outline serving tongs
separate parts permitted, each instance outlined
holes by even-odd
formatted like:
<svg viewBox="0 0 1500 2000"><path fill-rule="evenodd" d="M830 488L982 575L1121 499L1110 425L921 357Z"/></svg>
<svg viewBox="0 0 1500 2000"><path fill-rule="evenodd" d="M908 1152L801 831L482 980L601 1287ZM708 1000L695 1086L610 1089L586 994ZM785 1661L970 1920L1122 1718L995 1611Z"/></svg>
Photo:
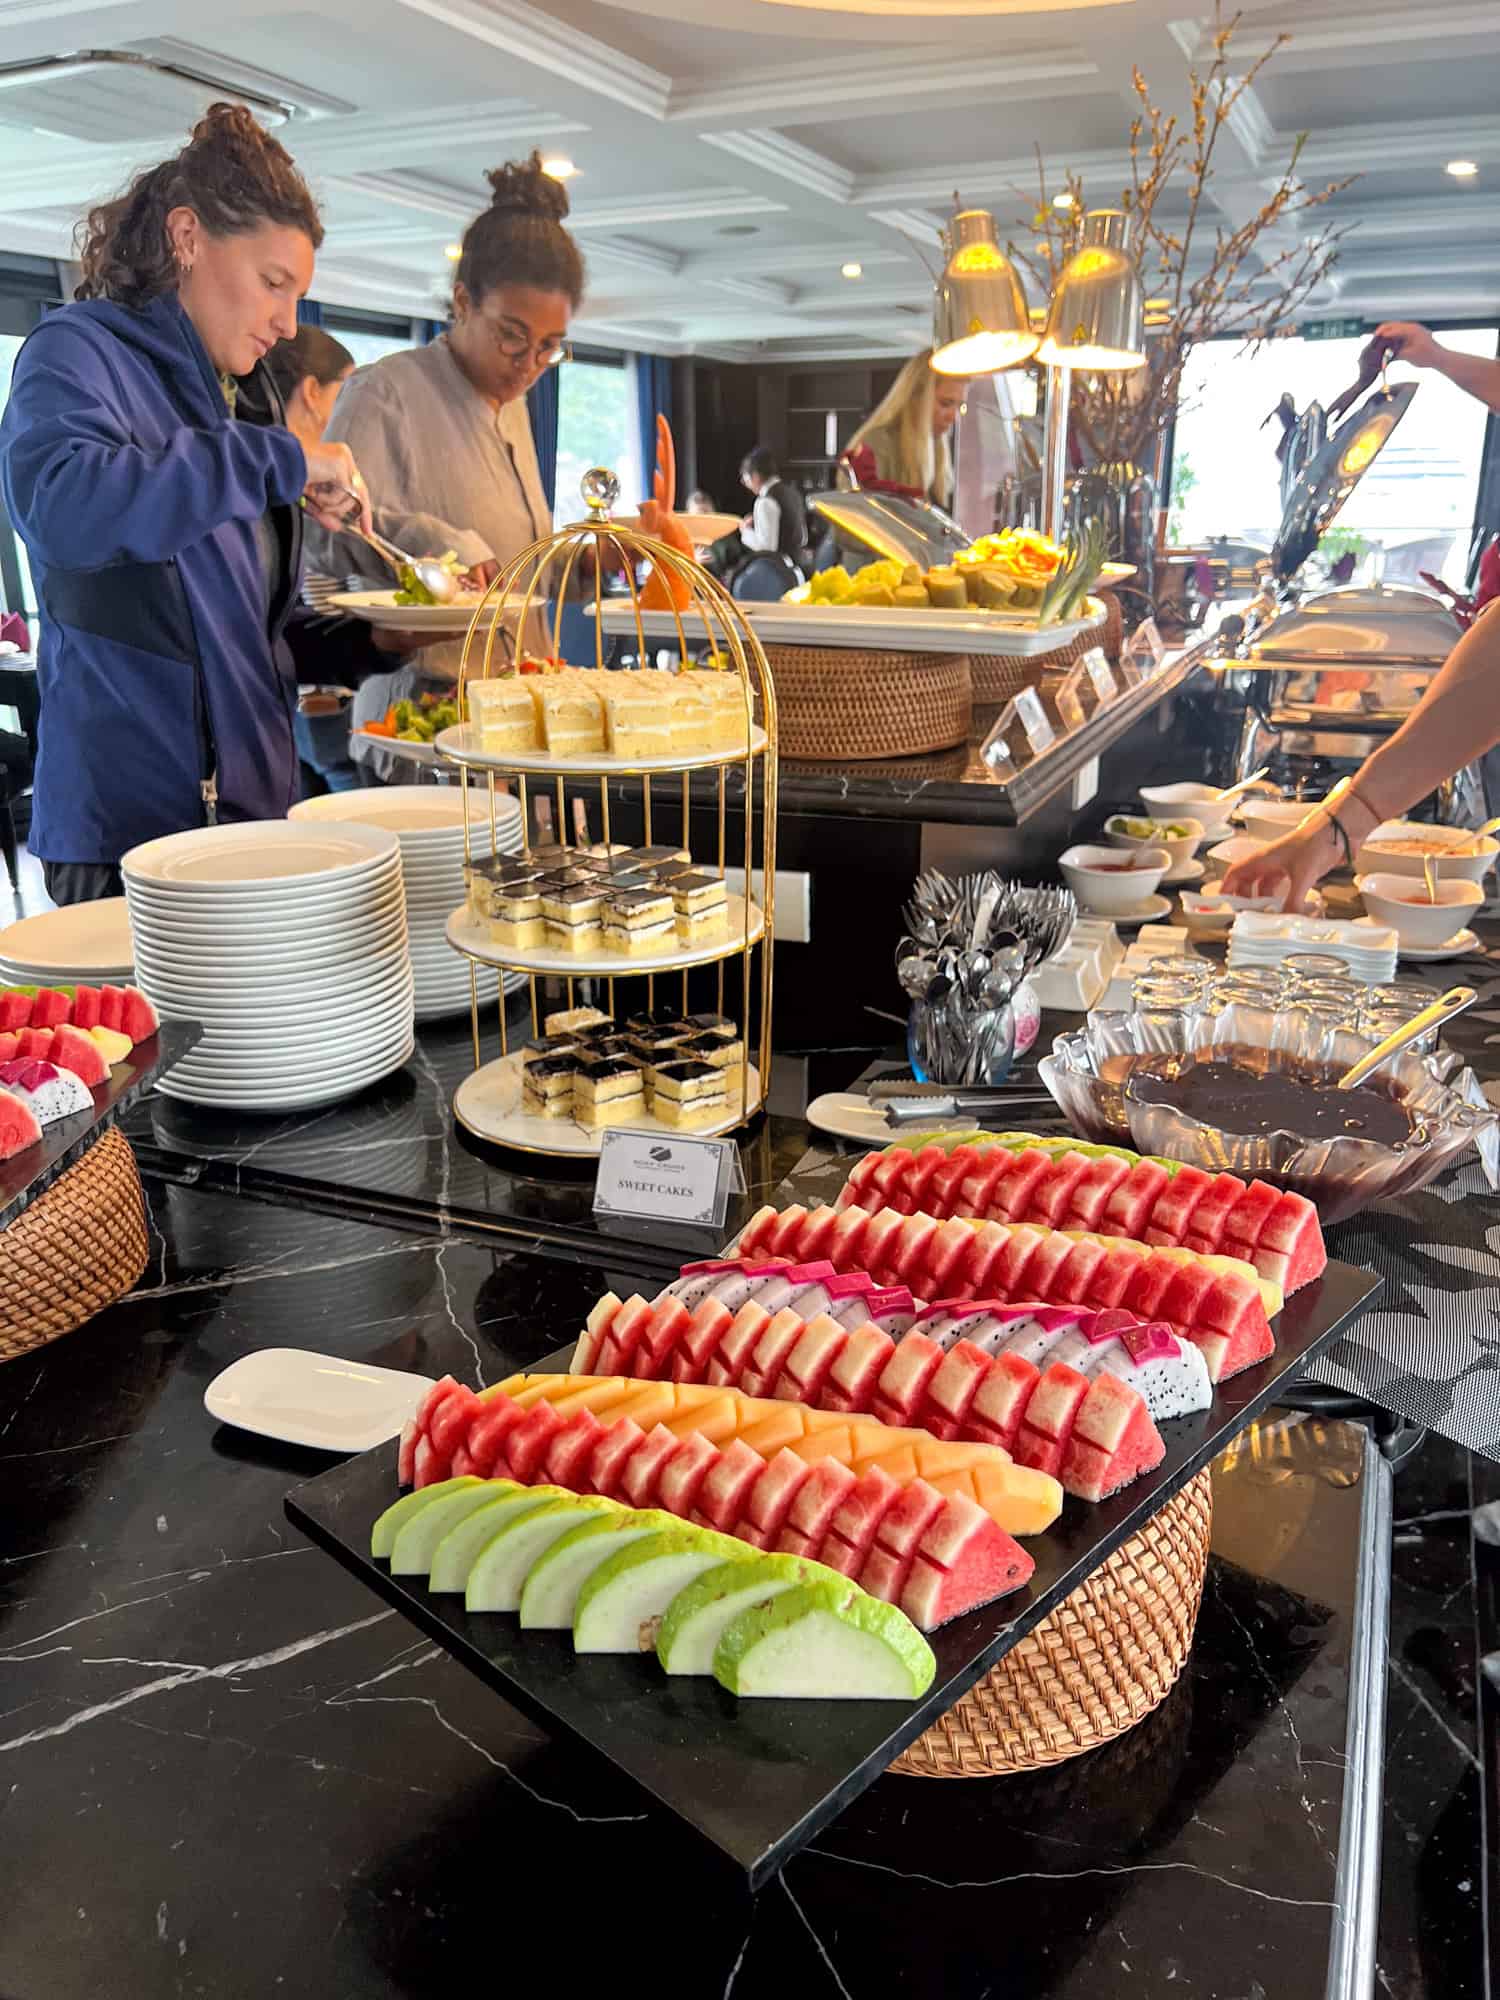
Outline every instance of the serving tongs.
<svg viewBox="0 0 1500 2000"><path fill-rule="evenodd" d="M896 1130L922 1121L1016 1111L1042 1105L1055 1112L1055 1101L1045 1089L1012 1089L952 1086L916 1082L910 1079L895 1079L870 1083L867 1096L873 1108L883 1109L887 1125Z"/></svg>
<svg viewBox="0 0 1500 2000"><path fill-rule="evenodd" d="M347 487L335 486L333 491L346 497L348 503L341 516L342 530L363 541L400 577L402 569L408 569L436 603L449 603L459 594L458 581L444 565L435 559L415 557L375 532L362 526L364 502Z"/></svg>

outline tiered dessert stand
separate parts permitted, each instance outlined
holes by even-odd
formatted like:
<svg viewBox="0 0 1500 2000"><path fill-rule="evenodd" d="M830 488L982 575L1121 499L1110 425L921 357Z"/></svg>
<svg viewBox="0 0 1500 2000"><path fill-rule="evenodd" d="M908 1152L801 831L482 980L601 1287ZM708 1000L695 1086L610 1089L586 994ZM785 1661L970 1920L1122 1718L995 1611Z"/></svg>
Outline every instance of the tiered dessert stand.
<svg viewBox="0 0 1500 2000"><path fill-rule="evenodd" d="M763 1104L770 1076L777 778L775 691L761 646L736 602L702 568L672 547L609 518L619 485L612 474L596 468L581 483L590 518L532 545L502 570L475 611L465 636L459 683L460 723L435 739L439 758L459 768L462 786L485 788L493 824L513 780L522 812L524 853L530 853L533 790L552 789L556 840L568 837L570 780L597 780L599 839L611 843L610 781L639 780L645 846L671 839L690 847L692 772L709 769L718 777L715 853L693 855L703 873L739 867L744 893L728 895L726 935L700 944L669 943L647 954L512 947L495 943L464 906L447 923L448 942L470 960L474 1072L455 1092L455 1114L461 1126L482 1139L526 1152L582 1158L598 1155L603 1133L570 1120L527 1114L522 1101L523 1050L513 1047L501 995L497 1052L486 1061L481 1039L481 979L520 971L529 981L531 1036L543 1032L539 981L561 981L571 1010L581 979L605 984L597 1003L618 1021L635 1011L679 1004L684 1013L710 1005L707 995L689 1000L690 973L715 966L713 1010L737 1017L744 1045L740 1064L729 1073L727 1111L720 1122L693 1128L698 1137L727 1132L747 1123ZM688 662L694 648L720 657L740 682L746 731L744 748L629 760L598 752L577 756L486 750L470 715L466 687L489 674L498 641L500 661L525 654L527 635L545 627L546 601L555 603L549 652L561 657L561 612L579 564L594 593L595 669L604 673L603 579L624 569L639 658L650 654L635 567L645 559L664 577L685 584L690 601L668 615L679 662ZM743 770L743 841L740 855L730 855L726 790L729 770ZM756 764L763 767L759 826L756 822ZM636 1130L657 1124L649 1113L629 1121Z"/></svg>

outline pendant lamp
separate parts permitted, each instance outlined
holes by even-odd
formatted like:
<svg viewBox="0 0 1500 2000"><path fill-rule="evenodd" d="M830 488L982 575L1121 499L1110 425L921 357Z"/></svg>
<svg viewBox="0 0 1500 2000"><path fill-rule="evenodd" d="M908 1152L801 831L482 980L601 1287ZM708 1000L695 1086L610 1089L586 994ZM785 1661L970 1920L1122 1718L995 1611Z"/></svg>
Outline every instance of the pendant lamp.
<svg viewBox="0 0 1500 2000"><path fill-rule="evenodd" d="M964 377L992 373L1029 359L1038 349L1038 336L1031 328L1025 296L1017 271L998 244L995 219L988 211L973 209L956 213L951 224L951 251L935 294L932 368L942 374Z"/></svg>
<svg viewBox="0 0 1500 2000"><path fill-rule="evenodd" d="M1127 249L1129 218L1120 210L1099 209L1085 214L1079 245L1065 265L1056 284L1037 358L1054 367L1124 372L1145 365L1144 304L1140 276Z"/></svg>

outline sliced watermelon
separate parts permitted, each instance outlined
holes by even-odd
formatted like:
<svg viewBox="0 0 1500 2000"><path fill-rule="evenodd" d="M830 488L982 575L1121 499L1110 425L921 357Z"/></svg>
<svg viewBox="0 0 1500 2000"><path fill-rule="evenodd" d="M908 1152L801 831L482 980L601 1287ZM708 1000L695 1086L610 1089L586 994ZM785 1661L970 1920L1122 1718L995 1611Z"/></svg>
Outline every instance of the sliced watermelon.
<svg viewBox="0 0 1500 2000"><path fill-rule="evenodd" d="M0 1088L0 1160L8 1159L41 1141L41 1127L31 1108L11 1092Z"/></svg>
<svg viewBox="0 0 1500 2000"><path fill-rule="evenodd" d="M913 1157L913 1162L902 1186L912 1205L909 1213L927 1209L927 1193L937 1176L948 1164L949 1156L946 1147L930 1144L919 1149Z"/></svg>
<svg viewBox="0 0 1500 2000"><path fill-rule="evenodd" d="M73 1026L85 1032L100 1024L101 995L98 989L88 985L80 985L74 988L72 1010L69 1018ZM155 1010L151 1009L152 1018L155 1022ZM139 998L149 1007L142 994Z"/></svg>
<svg viewBox="0 0 1500 2000"><path fill-rule="evenodd" d="M1166 1449L1139 1393L1112 1373L1097 1375L1079 1409L1058 1472L1065 1490L1079 1498L1097 1503L1161 1463Z"/></svg>
<svg viewBox="0 0 1500 2000"><path fill-rule="evenodd" d="M692 1313L689 1326L673 1352L670 1378L677 1382L705 1381L710 1363L733 1321L733 1317L721 1300L703 1299Z"/></svg>
<svg viewBox="0 0 1500 2000"><path fill-rule="evenodd" d="M645 1435L637 1424L629 1418L622 1418L606 1426L596 1444L587 1468L587 1491L607 1497L615 1497L630 1456L643 1444Z"/></svg>
<svg viewBox="0 0 1500 2000"><path fill-rule="evenodd" d="M1177 1245L1182 1243L1194 1208L1212 1184L1213 1177L1197 1168L1185 1165L1172 1175L1156 1201L1141 1240L1151 1245Z"/></svg>
<svg viewBox="0 0 1500 2000"><path fill-rule="evenodd" d="M881 1152L871 1152L861 1157L851 1170L840 1192L837 1205L841 1209L862 1200L867 1189L879 1196L883 1192L876 1175L889 1157ZM881 1205L878 1198L875 1205Z"/></svg>
<svg viewBox="0 0 1500 2000"><path fill-rule="evenodd" d="M936 1218L919 1209L902 1222L899 1233L892 1241L886 1255L887 1265L895 1282L904 1283L915 1293L926 1291L928 1258L932 1251L940 1226Z"/></svg>
<svg viewBox="0 0 1500 2000"><path fill-rule="evenodd" d="M820 1406L825 1410L847 1413L859 1413L869 1409L879 1380L896 1346L889 1336L871 1323L850 1332L825 1381Z"/></svg>
<svg viewBox="0 0 1500 2000"><path fill-rule="evenodd" d="M978 1390L990 1371L993 1358L969 1341L960 1338L944 1355L940 1366L927 1382L925 1399L916 1422L939 1438L954 1439L965 1435L968 1414Z"/></svg>
<svg viewBox="0 0 1500 2000"><path fill-rule="evenodd" d="M19 1059L19 1033L11 1031L0 1032L0 1064Z"/></svg>
<svg viewBox="0 0 1500 2000"><path fill-rule="evenodd" d="M1193 1327L1204 1322L1201 1309L1213 1288L1214 1278L1210 1269L1203 1263L1174 1263L1172 1276L1150 1316Z"/></svg>
<svg viewBox="0 0 1500 2000"><path fill-rule="evenodd" d="M705 1381L715 1386L737 1386L758 1340L770 1322L770 1314L754 1300L748 1300L734 1317L728 1329L724 1331L706 1373Z"/></svg>
<svg viewBox="0 0 1500 2000"><path fill-rule="evenodd" d="M52 988L40 987L34 996L29 1026L40 1029L50 1029L70 1020L72 1003L69 995Z"/></svg>
<svg viewBox="0 0 1500 2000"><path fill-rule="evenodd" d="M915 1425L918 1421L917 1412L923 1403L928 1385L944 1361L943 1349L922 1333L913 1331L898 1342L881 1373L869 1406L870 1412L882 1422L897 1426Z"/></svg>
<svg viewBox="0 0 1500 2000"><path fill-rule="evenodd" d="M1328 1261L1316 1211L1305 1196L1289 1192L1283 1194L1262 1228L1256 1248L1283 1255L1287 1260L1286 1278L1281 1281L1283 1290L1290 1293L1320 1275Z"/></svg>
<svg viewBox="0 0 1500 2000"><path fill-rule="evenodd" d="M16 1059L47 1062L54 1032L49 1028L31 1026L20 1029L17 1034Z"/></svg>
<svg viewBox="0 0 1500 2000"><path fill-rule="evenodd" d="M959 1188L982 1157L973 1147L958 1146L948 1157L945 1163L930 1179L924 1204L930 1212L942 1218L969 1211L958 1206Z"/></svg>
<svg viewBox="0 0 1500 2000"><path fill-rule="evenodd" d="M856 1205L840 1212L834 1228L825 1244L824 1254L840 1273L861 1269L861 1248L871 1214L875 1212Z"/></svg>
<svg viewBox="0 0 1500 2000"><path fill-rule="evenodd" d="M1054 1362L1044 1371L1028 1405L1016 1440L1014 1456L1019 1464L1056 1477L1079 1410L1091 1386L1087 1378L1063 1362Z"/></svg>
<svg viewBox="0 0 1500 2000"><path fill-rule="evenodd" d="M570 1364L570 1374L589 1375L599 1372L595 1365L613 1320L614 1314L622 1303L616 1294L610 1291L601 1297L590 1310L584 1329L579 1335Z"/></svg>
<svg viewBox="0 0 1500 2000"><path fill-rule="evenodd" d="M949 1219L939 1224L926 1247L926 1274L918 1281L914 1273L907 1279L914 1291L920 1289L929 1299L961 1296L963 1267L972 1266L977 1232L967 1220Z"/></svg>
<svg viewBox="0 0 1500 2000"><path fill-rule="evenodd" d="M708 1472L698 1489L694 1517L698 1523L729 1533L743 1510L751 1486L762 1472L765 1461L736 1436L719 1455L718 1461Z"/></svg>
<svg viewBox="0 0 1500 2000"><path fill-rule="evenodd" d="M1018 1165L1018 1157L1004 1148L996 1147L976 1152L974 1164L958 1190L958 1203L955 1213L978 1218L987 1218L996 1214L1001 1190L1007 1177Z"/></svg>
<svg viewBox="0 0 1500 2000"><path fill-rule="evenodd" d="M877 1211L868 1217L859 1245L858 1266L884 1283L902 1283L902 1274L893 1261L897 1255L899 1242L910 1220L892 1207Z"/></svg>
<svg viewBox="0 0 1500 2000"><path fill-rule="evenodd" d="M1040 1379L1040 1372L1030 1360L1013 1353L1003 1352L989 1358L990 1364L969 1406L966 1423L966 1435L1012 1451L1029 1401Z"/></svg>
<svg viewBox="0 0 1500 2000"><path fill-rule="evenodd" d="M798 1489L776 1544L778 1551L815 1559L826 1537L829 1521L857 1482L849 1466L831 1457L822 1457L813 1464L809 1476Z"/></svg>
<svg viewBox="0 0 1500 2000"><path fill-rule="evenodd" d="M639 1379L654 1380L669 1377L674 1348L691 1324L691 1316L680 1300L668 1294L654 1304L649 1321L637 1341L630 1358L630 1374Z"/></svg>
<svg viewBox="0 0 1500 2000"><path fill-rule="evenodd" d="M784 1309L770 1319L756 1342L739 1379L739 1385L747 1394L758 1397L769 1396L785 1362L806 1328L807 1322L796 1310Z"/></svg>
<svg viewBox="0 0 1500 2000"><path fill-rule="evenodd" d="M1194 1207L1187 1231L1182 1240L1183 1247L1205 1254L1217 1254L1220 1249L1229 1214L1244 1191L1244 1183L1233 1174L1218 1174Z"/></svg>
<svg viewBox="0 0 1500 2000"><path fill-rule="evenodd" d="M1036 1295L1028 1289L1026 1281L1032 1259L1043 1241L1042 1232L1024 1225L1015 1225L1009 1229L1007 1241L991 1264L987 1276L987 1287L997 1299L1020 1301Z"/></svg>
<svg viewBox="0 0 1500 2000"><path fill-rule="evenodd" d="M120 1006L119 1031L129 1036L133 1043L138 1044L156 1034L161 1026L157 1010L145 995L135 986L124 988L124 999ZM94 1024L78 1022L79 1026L98 1025Z"/></svg>
<svg viewBox="0 0 1500 2000"><path fill-rule="evenodd" d="M1026 1265L1024 1281L1027 1294L1034 1299L1053 1303L1055 1279L1075 1247L1074 1240L1056 1231L1044 1231L1036 1248Z"/></svg>
<svg viewBox="0 0 1500 2000"><path fill-rule="evenodd" d="M751 1486L735 1528L736 1535L762 1549L770 1549L775 1546L799 1490L812 1477L813 1469L806 1461L785 1448L766 1463Z"/></svg>
<svg viewBox="0 0 1500 2000"><path fill-rule="evenodd" d="M466 1446L476 1474L486 1479L495 1476L506 1463L505 1441L508 1435L524 1418L526 1411L509 1397L502 1394L486 1397L467 1434Z"/></svg>
<svg viewBox="0 0 1500 2000"><path fill-rule="evenodd" d="M999 1184L991 1211L996 1219L1017 1222L1024 1221L1031 1211L1033 1192L1051 1167L1054 1155L1036 1148L1027 1148L1016 1157L1013 1169Z"/></svg>
<svg viewBox="0 0 1500 2000"><path fill-rule="evenodd" d="M859 1575L884 1515L898 1498L901 1488L878 1466L871 1465L862 1473L834 1512L817 1559L852 1579Z"/></svg>
<svg viewBox="0 0 1500 2000"><path fill-rule="evenodd" d="M652 1309L649 1303L638 1295L632 1295L615 1312L608 1332L599 1347L595 1363L596 1371L602 1374L629 1375L629 1363L636 1346L650 1323Z"/></svg>
<svg viewBox="0 0 1500 2000"><path fill-rule="evenodd" d="M831 1238L839 1220L839 1212L834 1206L825 1203L809 1211L801 1233L797 1254L800 1261L804 1263L825 1258L824 1246Z"/></svg>
<svg viewBox="0 0 1500 2000"><path fill-rule="evenodd" d="M647 1433L642 1443L626 1459L619 1483L618 1497L630 1507L647 1508L660 1505L659 1495L660 1483L668 1463L682 1447L682 1441L671 1431L659 1424ZM559 1479L556 1483L568 1485L570 1481Z"/></svg>
<svg viewBox="0 0 1500 2000"><path fill-rule="evenodd" d="M995 1296L997 1288L993 1280L997 1267L1014 1232L1008 1225L986 1220L972 1231L973 1244L967 1264L961 1267L961 1275L968 1296L979 1298Z"/></svg>
<svg viewBox="0 0 1500 2000"><path fill-rule="evenodd" d="M452 1390L436 1407L424 1428L435 1452L446 1458L463 1441L472 1422L483 1410L474 1391L456 1383Z"/></svg>
<svg viewBox="0 0 1500 2000"><path fill-rule="evenodd" d="M520 1423L506 1434L506 1461L512 1477L523 1484L538 1482L543 1478L540 1469L555 1435L564 1428L564 1419L560 1417L550 1401L542 1398L526 1411Z"/></svg>
<svg viewBox="0 0 1500 2000"><path fill-rule="evenodd" d="M420 1434L414 1418L405 1424L401 1433L398 1448L398 1484L405 1488L411 1486L413 1481L415 1450ZM5 1106L0 1100L0 1159L7 1157L3 1122Z"/></svg>
<svg viewBox="0 0 1500 2000"><path fill-rule="evenodd" d="M849 1332L826 1314L819 1314L807 1322L783 1364L782 1370L770 1393L778 1398L802 1402L812 1407L818 1407L825 1383L841 1350L849 1337Z"/></svg>
<svg viewBox="0 0 1500 2000"><path fill-rule="evenodd" d="M604 1429L591 1410L576 1411L552 1436L543 1457L544 1475L547 1482L576 1491L582 1489L588 1477L588 1470L594 1449Z"/></svg>
<svg viewBox="0 0 1500 2000"><path fill-rule="evenodd" d="M1123 1296L1114 1303L1133 1312L1143 1321L1171 1317L1159 1309L1163 1297L1177 1272L1177 1267L1171 1260L1145 1255L1135 1259L1129 1283ZM1095 1303L1103 1303L1096 1297Z"/></svg>
<svg viewBox="0 0 1500 2000"><path fill-rule="evenodd" d="M1142 1158L1135 1162L1113 1189L1107 1201L1099 1227L1107 1233L1141 1240L1155 1204L1170 1179L1167 1169L1154 1159Z"/></svg>
<svg viewBox="0 0 1500 2000"><path fill-rule="evenodd" d="M793 1204L779 1214L777 1223L768 1233L764 1246L776 1255L795 1256L798 1252L798 1244L801 1231L808 1214L806 1207L800 1204Z"/></svg>
<svg viewBox="0 0 1500 2000"><path fill-rule="evenodd" d="M1050 1228L1059 1228L1070 1204L1074 1189L1091 1163L1086 1155L1070 1150L1054 1159L1034 1187L1027 1211L1027 1219Z"/></svg>
<svg viewBox="0 0 1500 2000"><path fill-rule="evenodd" d="M921 1478L902 1488L879 1522L874 1539L858 1577L861 1587L872 1595L897 1605L916 1556L918 1543L946 1504L943 1496Z"/></svg>
<svg viewBox="0 0 1500 2000"><path fill-rule="evenodd" d="M1088 1230L1099 1230L1108 1203L1115 1190L1128 1176L1130 1170L1126 1162L1112 1155L1100 1155L1089 1159L1086 1168L1074 1184L1063 1226Z"/></svg>
<svg viewBox="0 0 1500 2000"><path fill-rule="evenodd" d="M1090 1280L1086 1302L1102 1309L1116 1308L1122 1305L1128 1293L1136 1283L1140 1266L1147 1260L1132 1248L1116 1246L1107 1250L1099 1265L1095 1267Z"/></svg>
<svg viewBox="0 0 1500 2000"><path fill-rule="evenodd" d="M716 1446L700 1432L694 1432L679 1440L678 1448L660 1467L655 1505L687 1520L696 1508L698 1492L705 1477L720 1455Z"/></svg>
<svg viewBox="0 0 1500 2000"><path fill-rule="evenodd" d="M29 991L13 988L0 989L0 1031L14 1033L30 1025L31 1021L34 996Z"/></svg>
<svg viewBox="0 0 1500 2000"><path fill-rule="evenodd" d="M1050 1296L1059 1303L1083 1303L1090 1300L1090 1292L1094 1275L1107 1254L1103 1246L1097 1243L1081 1241L1074 1244L1053 1278Z"/></svg>
<svg viewBox="0 0 1500 2000"><path fill-rule="evenodd" d="M1034 1571L1034 1560L974 1501L963 1495L952 1495L923 1534L902 1591L900 1606L920 1629L930 1631L950 1619L1025 1585Z"/></svg>
<svg viewBox="0 0 1500 2000"><path fill-rule="evenodd" d="M1258 1242L1265 1226L1281 1199L1281 1191L1260 1180L1255 1180L1245 1187L1226 1218L1223 1240L1225 1254L1245 1256Z"/></svg>
<svg viewBox="0 0 1500 2000"><path fill-rule="evenodd" d="M772 1205L765 1205L755 1213L745 1225L738 1240L735 1254L742 1258L754 1253L760 1253L766 1249L768 1234L774 1231L779 1222L779 1212Z"/></svg>
<svg viewBox="0 0 1500 2000"><path fill-rule="evenodd" d="M122 1022L127 995L126 988L105 984L100 987L100 1019L98 1025L123 1033Z"/></svg>

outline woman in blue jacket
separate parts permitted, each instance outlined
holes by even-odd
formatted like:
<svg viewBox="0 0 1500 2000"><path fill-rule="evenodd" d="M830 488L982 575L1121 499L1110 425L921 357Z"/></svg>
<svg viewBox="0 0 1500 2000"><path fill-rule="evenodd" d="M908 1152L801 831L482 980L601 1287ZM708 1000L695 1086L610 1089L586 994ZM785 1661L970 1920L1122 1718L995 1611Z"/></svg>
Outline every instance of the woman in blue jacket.
<svg viewBox="0 0 1500 2000"><path fill-rule="evenodd" d="M262 360L294 327L323 233L316 205L289 156L241 106L214 105L181 151L88 217L77 301L46 316L19 353L0 435L0 492L29 553L42 621L38 655L41 713L31 841L55 901L76 902L119 893L119 858L138 841L207 823L283 816L297 795L293 726L299 677L346 682L392 665L365 627L298 609L303 497L316 519L337 520L333 483L364 493L346 445L307 446L283 426L281 401Z"/></svg>

